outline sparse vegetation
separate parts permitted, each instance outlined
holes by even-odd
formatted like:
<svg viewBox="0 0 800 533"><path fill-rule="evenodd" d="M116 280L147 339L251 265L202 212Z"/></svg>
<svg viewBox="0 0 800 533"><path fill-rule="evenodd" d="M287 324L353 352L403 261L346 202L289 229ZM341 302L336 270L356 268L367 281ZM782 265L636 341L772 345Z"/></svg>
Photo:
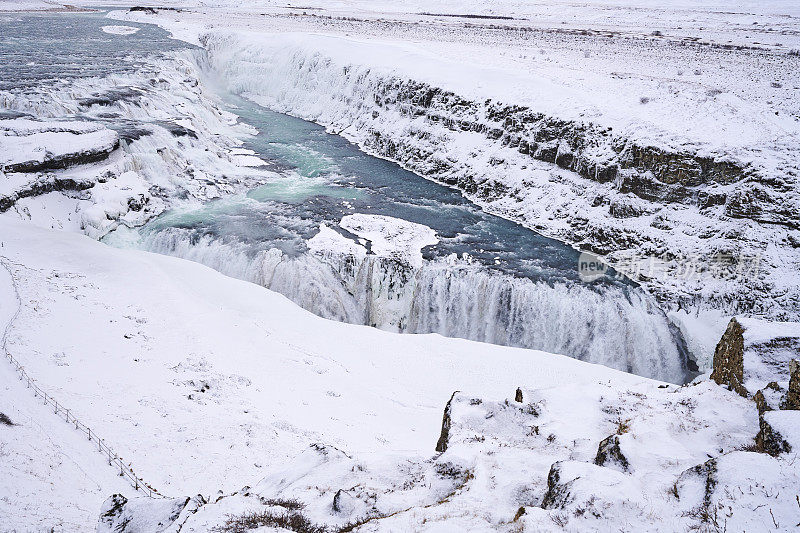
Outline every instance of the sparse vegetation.
<svg viewBox="0 0 800 533"><path fill-rule="evenodd" d="M218 533L245 533L263 527L280 528L297 533L349 533L372 518L354 521L338 527L316 524L301 513L296 511L289 511L278 513L267 511L257 512L253 511L237 516L229 515L225 523L212 529ZM277 502L272 505L288 508L286 505L304 508L304 504L296 500L285 500L277 499L268 501Z"/></svg>
<svg viewBox="0 0 800 533"><path fill-rule="evenodd" d="M691 530L713 533L726 531L724 525L720 523L720 518L718 510L716 506L704 505L700 505L683 514L683 516L697 520L699 522L688 527Z"/></svg>
<svg viewBox="0 0 800 533"><path fill-rule="evenodd" d="M3 413L0 413L0 424L8 426L12 426L16 425L16 424L12 422L8 416Z"/></svg>
<svg viewBox="0 0 800 533"><path fill-rule="evenodd" d="M630 419L623 420L620 418L617 422L617 427L615 432L617 435L621 435L630 432Z"/></svg>
<svg viewBox="0 0 800 533"><path fill-rule="evenodd" d="M569 522L569 516L565 513L550 513L550 519L557 525L562 528L567 526Z"/></svg>
<svg viewBox="0 0 800 533"><path fill-rule="evenodd" d="M265 499L261 501L265 504L263 505L271 506L275 506L282 507L289 510L300 510L305 508L305 504L295 499Z"/></svg>
<svg viewBox="0 0 800 533"><path fill-rule="evenodd" d="M268 527L281 528L298 533L333 533L327 526L314 524L301 513L295 512L274 513L270 511L244 513L239 516L229 516L224 524L213 529L215 531L221 533L244 533L262 527Z"/></svg>

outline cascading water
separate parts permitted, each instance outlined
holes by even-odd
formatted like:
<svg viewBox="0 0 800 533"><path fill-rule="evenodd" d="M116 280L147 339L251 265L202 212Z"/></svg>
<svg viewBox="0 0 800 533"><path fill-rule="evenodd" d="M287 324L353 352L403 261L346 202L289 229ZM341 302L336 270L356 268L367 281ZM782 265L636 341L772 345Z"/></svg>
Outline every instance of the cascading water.
<svg viewBox="0 0 800 533"><path fill-rule="evenodd" d="M194 69L210 68L201 50L184 50L168 58L151 57L157 48L177 49L162 31L148 27L133 36L110 38L100 30L105 21L98 15L83 15L73 24L60 25L57 34L66 49L44 47L35 66L19 61L18 46L27 54L49 38L49 17L31 16L20 27L35 38L0 42L0 55L8 59L0 67L9 76L0 86L0 108L10 113L100 121L119 132L127 155L123 169L140 174L173 210L134 231L124 227L105 238L108 242L186 258L280 292L308 310L323 317L400 332L432 333L559 353L650 377L682 383L686 376L686 353L681 339L657 305L629 281L605 279L589 286L578 280L576 250L502 218L489 215L450 188L428 181L387 161L366 155L341 137L326 133L321 126L264 109L246 100L222 93L232 111L260 132L246 139L246 147L273 167L246 170L224 153L236 143L235 139L217 142L218 130L246 136L246 128L233 128L233 115L222 113L205 98L206 87L192 81ZM72 63L72 55L95 66L95 78L83 78L83 63ZM95 44L88 50L83 38L70 36L77 27ZM140 55L117 51L117 38ZM177 105L184 109L178 121L170 113Z"/></svg>
<svg viewBox="0 0 800 533"><path fill-rule="evenodd" d="M262 185L243 194L201 204L173 204L175 209L138 230L123 228L105 238L109 244L132 246L203 263L225 274L265 286L284 295L311 312L330 319L368 325L399 332L430 333L559 353L645 376L680 383L687 377L687 356L681 336L653 300L627 280L604 279L590 285L580 282L577 273L578 251L509 221L486 213L451 189L427 180L382 159L368 156L340 136L328 134L321 126L267 110L239 97L224 95L231 110L260 132L244 144L278 171ZM379 253L374 236L356 233L342 221L354 215L390 217L401 225L406 220L435 233L437 243L424 242L411 258L406 252ZM386 244L395 242L397 233L382 236Z"/></svg>
<svg viewBox="0 0 800 533"><path fill-rule="evenodd" d="M437 333L448 336L559 353L641 375L676 382L684 381L686 373L686 357L680 339L659 307L635 286L607 283L590 287L566 280L547 282L518 277L452 256L424 261L418 266L398 258L328 249L308 250L294 256L276 247L264 247L191 229L170 227L150 232L145 230L136 245L147 250L200 262L227 275L253 282L285 295L304 308L322 317L406 333Z"/></svg>

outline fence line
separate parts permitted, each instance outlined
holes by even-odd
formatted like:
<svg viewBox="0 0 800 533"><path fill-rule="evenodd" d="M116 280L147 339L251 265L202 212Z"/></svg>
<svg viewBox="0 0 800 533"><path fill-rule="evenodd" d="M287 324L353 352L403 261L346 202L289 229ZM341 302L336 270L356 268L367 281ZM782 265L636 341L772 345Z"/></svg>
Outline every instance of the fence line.
<svg viewBox="0 0 800 533"><path fill-rule="evenodd" d="M98 452L107 457L108 465L119 469L119 476L127 479L137 491L142 490L145 495L152 498L166 498L137 475L129 465L125 465L121 458L88 426L82 422L64 406L59 403L52 395L48 395L30 376L21 364L7 349L7 336L12 324L19 314L21 307L21 302L11 270L2 261L0 263L9 273L20 307L5 328L2 340L2 347L6 356L18 372L20 381L26 382L27 388L32 389L35 398L41 397L44 405L50 405L54 410L54 414L59 415L67 424L74 425L75 429L85 433L89 441L96 443Z"/></svg>

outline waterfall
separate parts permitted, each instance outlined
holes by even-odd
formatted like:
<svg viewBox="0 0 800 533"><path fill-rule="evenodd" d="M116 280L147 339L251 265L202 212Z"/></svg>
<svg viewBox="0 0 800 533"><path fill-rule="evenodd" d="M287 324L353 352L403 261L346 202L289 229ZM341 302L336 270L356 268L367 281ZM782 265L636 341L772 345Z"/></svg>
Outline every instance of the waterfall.
<svg viewBox="0 0 800 533"><path fill-rule="evenodd" d="M654 301L637 288L619 284L589 285L565 281L543 282L517 277L453 258L424 261L421 266L414 266L399 259L332 251L307 251L291 256L276 248L254 250L252 246L230 238L196 234L193 230L171 227L159 231L145 232L139 245L146 250L196 261L230 276L256 283L286 296L308 311L329 319L372 326L395 332L428 333L562 354L650 378L682 383L686 376L686 352L667 318Z"/></svg>

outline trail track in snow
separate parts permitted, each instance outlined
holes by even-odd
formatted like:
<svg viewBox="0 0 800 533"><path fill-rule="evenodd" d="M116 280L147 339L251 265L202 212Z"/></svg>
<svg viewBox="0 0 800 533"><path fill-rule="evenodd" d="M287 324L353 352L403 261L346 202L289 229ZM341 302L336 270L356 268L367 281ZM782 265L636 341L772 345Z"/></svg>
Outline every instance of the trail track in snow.
<svg viewBox="0 0 800 533"><path fill-rule="evenodd" d="M63 413L59 416L69 425L74 424L76 430L86 431L89 442L96 442L100 453L108 456L108 466L119 470L119 477L125 477L137 491L141 490L147 496L155 498L164 497L134 472L129 462L127 466L122 459L89 427L76 417L62 404L36 384L36 380L29 375L17 358L12 355L7 347L8 337L14 323L20 314L22 307L22 303L12 269L6 263L11 262L6 256L0 256L0 263L7 274L0 273L0 290L4 284L13 291L16 308L4 327L0 345L6 357L18 375L21 382L27 382L27 388L33 390L35 397L44 399L44 405L51 405L55 409L54 414ZM60 449L62 441L53 438L52 433L46 428L50 421L44 420L40 426L37 421L37 426L47 437L49 441L83 473L90 477L89 473L81 467L80 462L76 460L67 453ZM7 314L5 309L0 308L0 321ZM12 301L8 297L4 301ZM88 453L82 455L88 458ZM101 488L100 482L96 484ZM7 276L7 280L1 279ZM17 264L20 268L24 266Z"/></svg>

